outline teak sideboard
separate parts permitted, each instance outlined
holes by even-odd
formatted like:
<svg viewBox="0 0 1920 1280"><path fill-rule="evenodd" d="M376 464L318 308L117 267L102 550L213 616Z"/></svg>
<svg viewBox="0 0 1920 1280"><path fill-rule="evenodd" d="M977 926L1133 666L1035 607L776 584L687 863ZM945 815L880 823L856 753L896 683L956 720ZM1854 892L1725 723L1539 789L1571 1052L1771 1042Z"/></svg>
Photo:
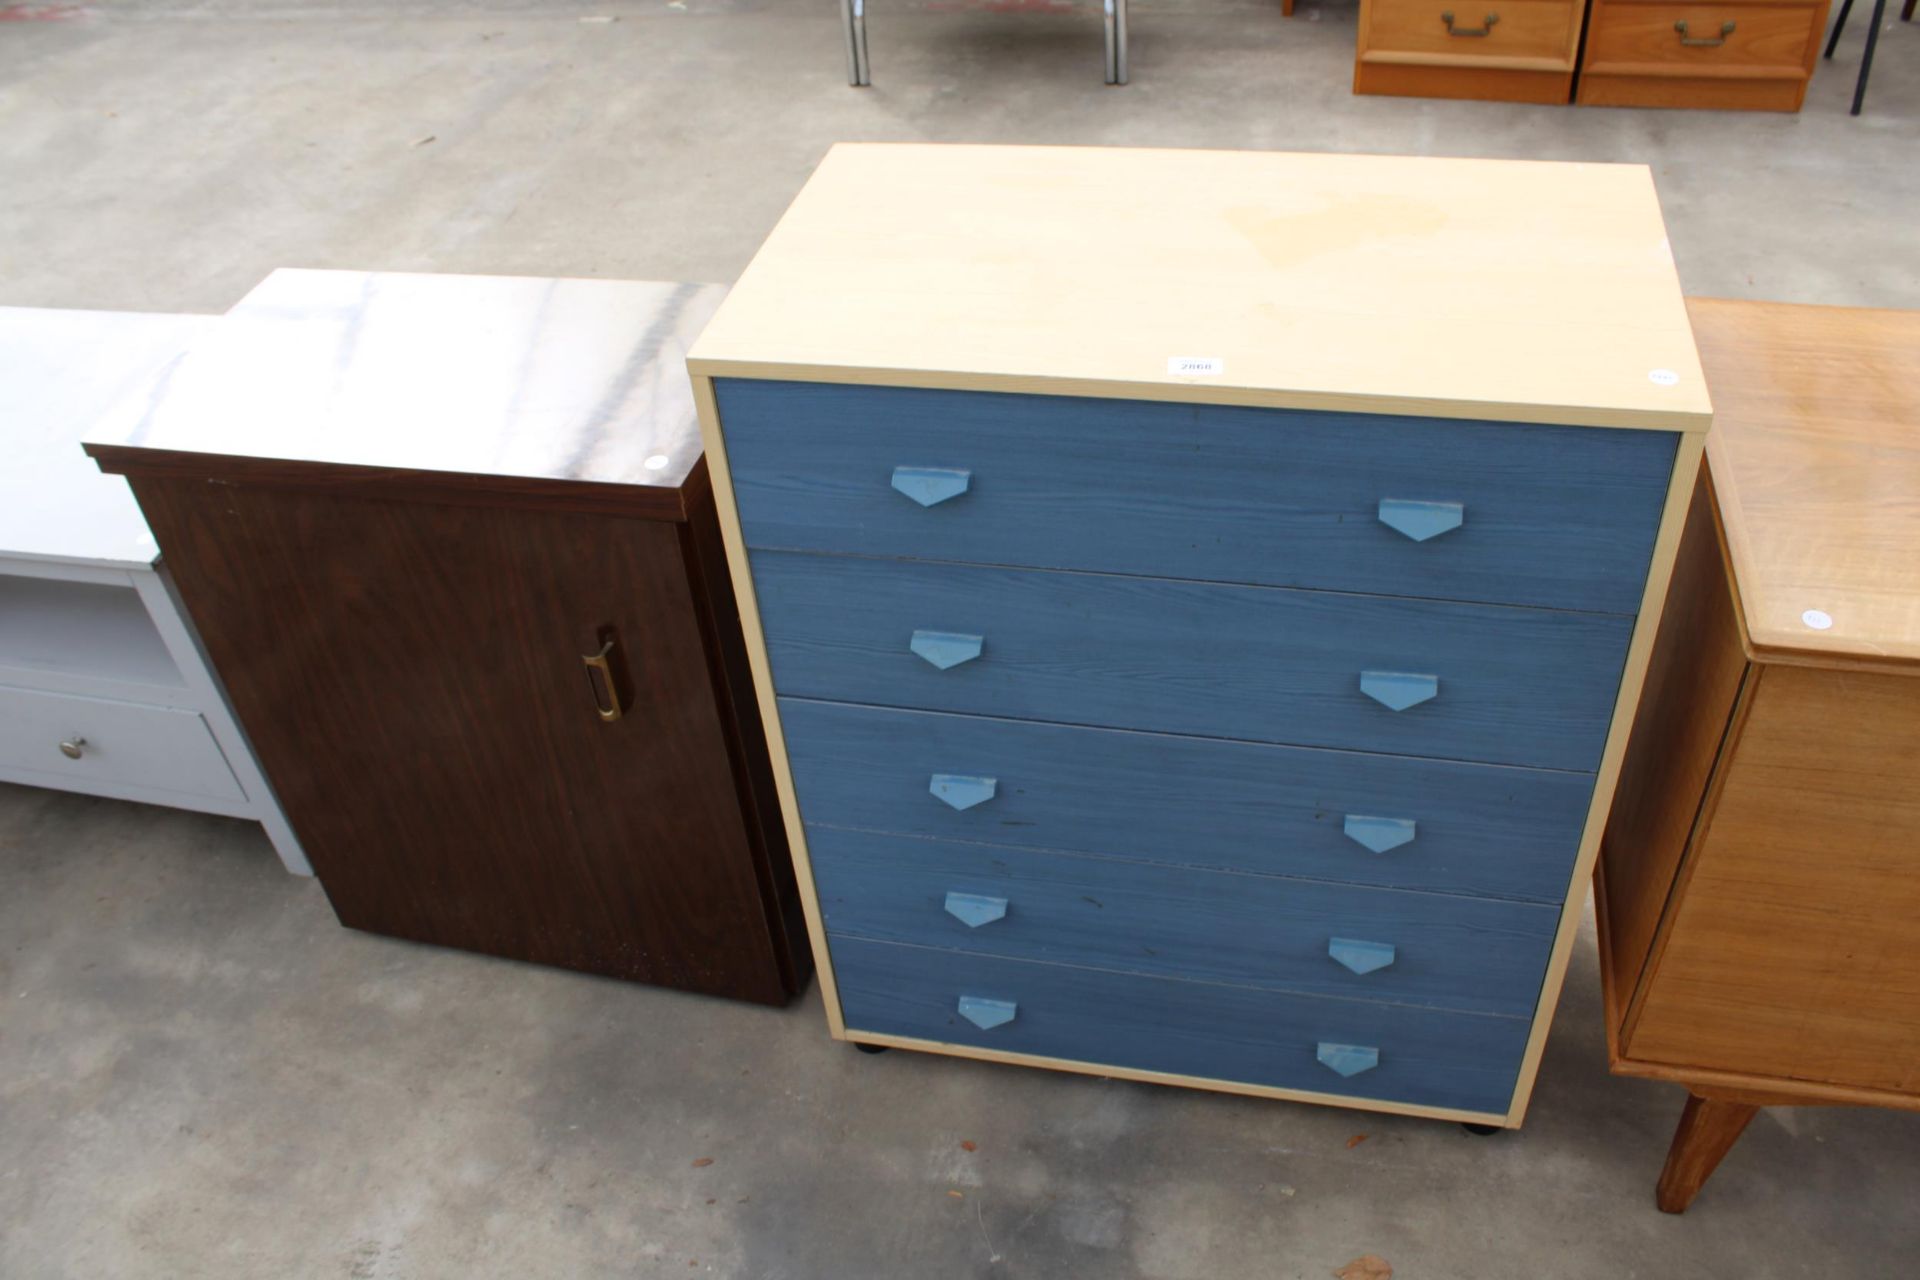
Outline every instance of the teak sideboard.
<svg viewBox="0 0 1920 1280"><path fill-rule="evenodd" d="M197 342L164 385L102 425L90 450L103 469L127 475L263 766L342 924L376 933L764 1003L783 1003L807 978L804 936L682 361L686 342L725 291L714 285L284 270L269 277Z"/></svg>
<svg viewBox="0 0 1920 1280"><path fill-rule="evenodd" d="M1761 1105L1781 1104L1920 1105L1920 736L1920 314L1696 299L1691 309L1717 410L1708 460L1692 504L1595 884L1608 1037L1615 1072L1686 1083L1691 1093L1657 1191L1661 1209L1683 1211Z"/></svg>
<svg viewBox="0 0 1920 1280"><path fill-rule="evenodd" d="M844 145L829 152L688 357L833 1035L860 1043L1501 1125L1520 1124L1561 980L1710 412L1649 174L1641 167L1207 152Z"/></svg>

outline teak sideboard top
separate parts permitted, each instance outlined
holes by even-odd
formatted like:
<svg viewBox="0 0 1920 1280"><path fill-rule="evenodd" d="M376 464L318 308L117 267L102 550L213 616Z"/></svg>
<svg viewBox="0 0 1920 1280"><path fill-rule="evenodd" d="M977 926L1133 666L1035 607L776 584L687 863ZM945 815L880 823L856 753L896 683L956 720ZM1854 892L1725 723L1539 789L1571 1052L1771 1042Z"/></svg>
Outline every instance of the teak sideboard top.
<svg viewBox="0 0 1920 1280"><path fill-rule="evenodd" d="M1309 154L1075 148L839 144L829 152L692 349L688 366L697 377L754 377L1615 426L1704 431L1711 411L1649 169L1643 166ZM1183 372L1196 359L1212 372Z"/></svg>
<svg viewBox="0 0 1920 1280"><path fill-rule="evenodd" d="M1765 660L1894 669L1920 674L1920 490L1920 315L1908 312L1698 299L1690 303L1721 413L1708 442L1708 456L1739 601L1743 638L1753 656Z"/></svg>

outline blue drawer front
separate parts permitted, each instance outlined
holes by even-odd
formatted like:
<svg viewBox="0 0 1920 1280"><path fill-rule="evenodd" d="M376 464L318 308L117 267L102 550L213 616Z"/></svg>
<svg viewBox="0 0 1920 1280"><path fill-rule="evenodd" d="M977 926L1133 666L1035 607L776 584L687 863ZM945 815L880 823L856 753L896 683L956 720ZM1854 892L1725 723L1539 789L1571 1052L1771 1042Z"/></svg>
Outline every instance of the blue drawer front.
<svg viewBox="0 0 1920 1280"><path fill-rule="evenodd" d="M1534 1010L1559 914L1558 907L1361 887L825 828L809 828L808 846L826 929L830 934L1169 977L1528 1018Z"/></svg>
<svg viewBox="0 0 1920 1280"><path fill-rule="evenodd" d="M997 958L829 935L834 972L847 1029L1115 1066L1384 1101L1505 1114L1530 1028L1526 1020L1325 998ZM1344 1076L1365 1061L1370 1049L1375 1065ZM971 1000L970 1015L961 1013L961 1000Z"/></svg>
<svg viewBox="0 0 1920 1280"><path fill-rule="evenodd" d="M1676 448L1668 433L992 393L723 380L715 386L745 538L750 546L1150 575L1629 613L1637 612ZM1459 523L1402 520L1406 533L1381 520L1382 501L1458 506ZM942 483L911 498L889 482L897 468L936 473Z"/></svg>
<svg viewBox="0 0 1920 1280"><path fill-rule="evenodd" d="M1633 620L1604 615L1175 581L758 551L749 556L777 692L786 695L1093 725L1584 771L1598 767ZM1438 693L1398 712L1361 690L1365 672L1430 675ZM914 651L915 632L982 638L979 656L945 668Z"/></svg>
<svg viewBox="0 0 1920 1280"><path fill-rule="evenodd" d="M806 822L930 837L1103 854L1194 866L1382 886L1559 903L1567 891L1593 784L1589 775L858 706L781 698L779 708L802 815ZM931 796L928 781L939 774L990 777L998 782L992 799L962 811ZM1384 850L1361 819L1409 823Z"/></svg>

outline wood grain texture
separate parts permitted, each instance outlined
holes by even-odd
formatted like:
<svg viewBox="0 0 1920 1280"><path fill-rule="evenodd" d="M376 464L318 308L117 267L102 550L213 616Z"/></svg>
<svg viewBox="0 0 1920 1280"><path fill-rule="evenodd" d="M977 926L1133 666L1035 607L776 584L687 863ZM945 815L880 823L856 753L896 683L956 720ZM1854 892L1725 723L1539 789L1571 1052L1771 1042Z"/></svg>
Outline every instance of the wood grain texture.
<svg viewBox="0 0 1920 1280"><path fill-rule="evenodd" d="M1920 879L1913 875L1913 851L1920 843L1920 794L1913 786L1912 762L1920 757L1920 679L1769 664L1761 670L1710 821L1689 860L1637 1019L1624 1037L1624 1052L1641 1059L1909 1092L1920 1091L1920 943L1911 926L1920 909Z"/></svg>
<svg viewBox="0 0 1920 1280"><path fill-rule="evenodd" d="M1352 90L1357 94L1516 102L1544 105L1566 105L1572 96L1574 77L1572 70L1538 70L1505 66L1493 67L1415 64L1404 60L1384 61L1385 55L1365 61L1356 60Z"/></svg>
<svg viewBox="0 0 1920 1280"><path fill-rule="evenodd" d="M1709 447L1734 575L1740 587L1744 625L1755 655L1767 659L1920 671L1920 526L1920 435L1920 313L1694 299L1690 307L1711 367L1719 418ZM1802 619L1808 609L1820 609L1833 620L1828 630L1813 630Z"/></svg>
<svg viewBox="0 0 1920 1280"><path fill-rule="evenodd" d="M794 870L802 914L830 1035L837 1040L845 1039L845 1026L818 902L804 826L798 806L784 732L773 689L764 631L741 531L725 439L720 429L712 379L692 372L690 381L700 426L703 451L735 606L739 615L754 699L767 746L780 819Z"/></svg>
<svg viewBox="0 0 1920 1280"><path fill-rule="evenodd" d="M1654 648L1606 833L1599 867L1607 903L1603 963L1622 1016L1635 993L1682 858L1692 836L1749 668L1739 638L1735 601L1716 532L1709 470L1701 469L1669 587L1665 618Z"/></svg>
<svg viewBox="0 0 1920 1280"><path fill-rule="evenodd" d="M1752 1103L1705 1098L1690 1093L1656 1189L1656 1203L1663 1212L1676 1214L1684 1212L1759 1109Z"/></svg>
<svg viewBox="0 0 1920 1280"><path fill-rule="evenodd" d="M1530 1019L1558 914L1554 907L1207 871L1130 861L814 827L808 832L829 934L1193 980ZM1366 974L1353 973L1328 954L1333 938L1357 939L1395 947L1393 962ZM1005 918L973 927L943 909L948 892L1004 899Z"/></svg>
<svg viewBox="0 0 1920 1280"><path fill-rule="evenodd" d="M716 386L748 546L1111 572L1630 613L1637 607L1674 457L1674 436L1656 433L1053 397L728 380ZM1416 542L1378 520L1383 498L1461 503L1464 524L1425 542ZM901 465L965 469L972 475L965 494L925 509L890 488L889 477Z"/></svg>
<svg viewBox="0 0 1920 1280"><path fill-rule="evenodd" d="M623 977L778 1004L790 993L757 877L690 591L679 526L657 522L393 502L265 488L213 474L198 479L134 475L133 485L250 738L342 921L355 928ZM637 693L625 719L599 721L579 658L605 626L619 633Z"/></svg>
<svg viewBox="0 0 1920 1280"><path fill-rule="evenodd" d="M1303 154L1066 148L841 144L830 151L698 340L688 359L694 374L1017 391L1703 431L1711 414L1649 173L1638 166ZM1169 369L1172 357L1218 359L1221 373L1197 377Z"/></svg>
<svg viewBox="0 0 1920 1280"><path fill-rule="evenodd" d="M1597 0L1582 68L1583 77L1609 74L1658 75L1705 79L1768 79L1804 80L1810 76L1813 47L1820 36L1823 5L1655 3ZM1688 25L1684 35L1675 26L1681 21ZM1712 45L1699 44L1704 40L1723 41ZM1729 22L1734 30L1722 33Z"/></svg>
<svg viewBox="0 0 1920 1280"><path fill-rule="evenodd" d="M1643 0L1594 0L1576 98L1581 105L1799 111L1811 76L1826 15L1826 4L1789 4L1763 0L1732 4L1647 3ZM1716 44L1684 44L1676 23L1686 22L1688 41L1720 41Z"/></svg>
<svg viewBox="0 0 1920 1280"><path fill-rule="evenodd" d="M1183 865L1488 897L1560 902L1580 839L1592 780L1584 775L1046 724L1023 721L780 699L796 782L809 823L1010 846L1096 853ZM929 777L941 772L994 776L1001 784L993 802L956 812L927 794ZM1376 855L1343 834L1345 815L1400 816L1417 824L1413 841Z"/></svg>
<svg viewBox="0 0 1920 1280"><path fill-rule="evenodd" d="M1360 58L1371 61L1383 53L1413 53L1437 55L1445 60L1439 65L1489 67L1514 59L1533 60L1535 70L1551 68L1572 71L1577 50L1582 8L1564 0L1368 0ZM1452 32L1485 30L1485 36L1464 36ZM1454 19L1451 33L1443 13Z"/></svg>
<svg viewBox="0 0 1920 1280"><path fill-rule="evenodd" d="M1052 1058L1067 1058L1183 1077L1188 1084L1219 1080L1315 1092L1330 1100L1357 1098L1392 1100L1395 1109L1423 1106L1494 1112L1511 1094L1514 1065L1528 1025L1524 1021L1172 980L836 937L830 941L850 1031L856 1039L896 1036ZM1378 1047L1379 1067L1345 1079L1315 1061L1315 1046L1321 1041ZM1019 1011L1013 1022L983 1032L956 1014L955 1003L962 993L1015 1002Z"/></svg>
<svg viewBox="0 0 1920 1280"><path fill-rule="evenodd" d="M740 615L728 570L715 497L705 459L694 466L680 491L687 518L681 529L682 554L726 742L738 802L778 964L787 990L796 993L803 990L814 965L793 862L789 854L767 740L759 713Z"/></svg>
<svg viewBox="0 0 1920 1280"><path fill-rule="evenodd" d="M1578 105L1602 107L1682 108L1700 110L1738 110L1798 112L1803 105L1808 82L1803 79L1751 79L1717 78L1683 79L1665 75L1612 74L1581 79L1577 97Z"/></svg>
<svg viewBox="0 0 1920 1280"><path fill-rule="evenodd" d="M1135 578L754 551L753 571L779 693L802 697L1528 766L1588 772L1598 766L1632 622L1615 616ZM1365 669L1437 674L1439 695L1398 713L1359 692L1359 675ZM907 639L920 627L985 636L982 657L942 672L908 650Z"/></svg>

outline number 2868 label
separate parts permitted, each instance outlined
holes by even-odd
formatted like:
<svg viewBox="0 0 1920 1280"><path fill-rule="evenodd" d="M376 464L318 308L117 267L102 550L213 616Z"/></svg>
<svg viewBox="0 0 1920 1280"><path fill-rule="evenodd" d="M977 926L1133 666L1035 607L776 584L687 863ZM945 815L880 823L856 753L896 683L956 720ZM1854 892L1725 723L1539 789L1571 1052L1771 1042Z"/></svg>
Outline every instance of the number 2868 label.
<svg viewBox="0 0 1920 1280"><path fill-rule="evenodd" d="M1171 356L1167 362L1167 373L1173 376L1198 376L1219 375L1224 373L1224 359L1219 357Z"/></svg>

